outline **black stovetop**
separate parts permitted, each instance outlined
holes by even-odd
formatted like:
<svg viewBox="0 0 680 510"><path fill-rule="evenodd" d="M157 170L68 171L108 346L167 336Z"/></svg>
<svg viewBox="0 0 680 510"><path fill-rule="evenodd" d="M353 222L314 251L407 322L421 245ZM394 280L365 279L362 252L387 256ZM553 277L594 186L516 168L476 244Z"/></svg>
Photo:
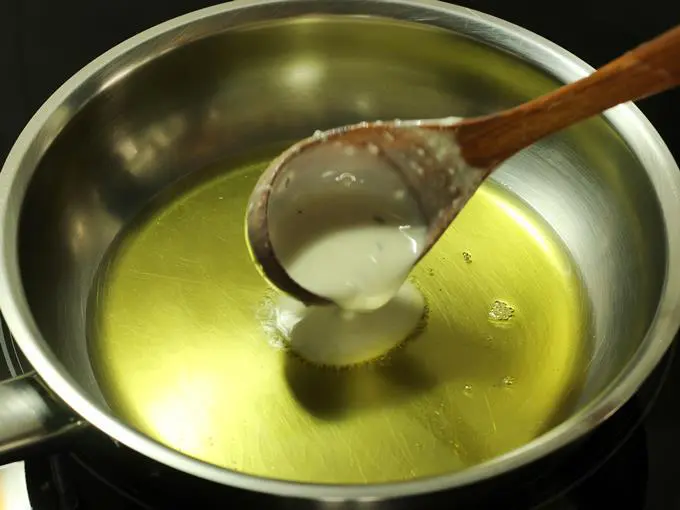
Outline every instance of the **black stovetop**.
<svg viewBox="0 0 680 510"><path fill-rule="evenodd" d="M490 508L544 508L548 510L618 508L634 510L680 509L680 486L676 459L680 459L680 409L676 397L680 392L680 359L672 349L635 397L572 452L548 470L490 498ZM0 0L0 149L1 161L26 121L55 88L87 62L120 41L158 22L217 2L205 0L165 0L161 2L142 2L135 0ZM510 2L506 0L462 0L457 3L512 21L556 42L596 66L680 21L680 1L648 0L643 4L616 0L572 0L558 12L553 2ZM162 495L154 492L151 480L131 480L70 451L34 457L25 464L30 497L35 510L63 510L169 508ZM675 126L675 118L680 112L680 92L672 92L641 102L640 107L657 128L676 157L680 161L680 139ZM4 337L0 338L0 380L29 368L17 351L3 324Z"/></svg>

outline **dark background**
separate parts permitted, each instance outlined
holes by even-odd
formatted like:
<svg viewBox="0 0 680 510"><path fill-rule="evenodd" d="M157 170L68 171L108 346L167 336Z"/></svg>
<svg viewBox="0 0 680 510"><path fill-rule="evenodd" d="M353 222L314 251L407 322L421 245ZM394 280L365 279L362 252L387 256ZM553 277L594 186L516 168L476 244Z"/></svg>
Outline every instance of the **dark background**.
<svg viewBox="0 0 680 510"><path fill-rule="evenodd" d="M0 159L4 159L13 141L29 118L58 86L85 64L106 50L136 33L168 19L219 2L206 0L0 0L0 154ZM561 2L538 0L463 0L456 3L492 14L518 24L554 41L594 66L601 65L622 52L680 22L680 0L572 0ZM671 138L680 141L680 136L675 129L665 127L660 119L672 112L680 115L680 91L644 101L642 107L670 145L675 145Z"/></svg>

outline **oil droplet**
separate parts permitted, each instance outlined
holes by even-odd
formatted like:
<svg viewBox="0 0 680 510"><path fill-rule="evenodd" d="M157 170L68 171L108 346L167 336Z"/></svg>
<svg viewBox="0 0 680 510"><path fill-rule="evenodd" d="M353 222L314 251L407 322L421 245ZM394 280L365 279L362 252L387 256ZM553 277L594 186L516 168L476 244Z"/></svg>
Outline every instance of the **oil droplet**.
<svg viewBox="0 0 680 510"><path fill-rule="evenodd" d="M416 442L415 445L416 448L421 449L423 446L423 444L419 442Z"/></svg>
<svg viewBox="0 0 680 510"><path fill-rule="evenodd" d="M464 261L468 264L472 263L472 256L470 252L466 251L465 250L462 254Z"/></svg>
<svg viewBox="0 0 680 510"><path fill-rule="evenodd" d="M511 376L505 376L502 381L504 386L507 387L511 387L515 382L515 378Z"/></svg>
<svg viewBox="0 0 680 510"><path fill-rule="evenodd" d="M488 313L489 320L500 321L507 321L511 319L514 315L515 309L506 302L499 300L495 300L490 309Z"/></svg>
<svg viewBox="0 0 680 510"><path fill-rule="evenodd" d="M351 173L347 172L343 172L335 178L336 182L338 182L348 187L355 183L356 183L357 179L355 175Z"/></svg>
<svg viewBox="0 0 680 510"><path fill-rule="evenodd" d="M456 451L458 451L460 448L460 444L456 441L454 439L450 439L446 442Z"/></svg>
<svg viewBox="0 0 680 510"><path fill-rule="evenodd" d="M472 393L472 385L468 384L466 384L463 389L463 392L467 395L471 395Z"/></svg>
<svg viewBox="0 0 680 510"><path fill-rule="evenodd" d="M349 146L344 148L344 154L348 156L350 156L354 155L356 151L354 147Z"/></svg>
<svg viewBox="0 0 680 510"><path fill-rule="evenodd" d="M370 143L367 145L367 149L370 154L375 155L379 154L379 147L374 144Z"/></svg>

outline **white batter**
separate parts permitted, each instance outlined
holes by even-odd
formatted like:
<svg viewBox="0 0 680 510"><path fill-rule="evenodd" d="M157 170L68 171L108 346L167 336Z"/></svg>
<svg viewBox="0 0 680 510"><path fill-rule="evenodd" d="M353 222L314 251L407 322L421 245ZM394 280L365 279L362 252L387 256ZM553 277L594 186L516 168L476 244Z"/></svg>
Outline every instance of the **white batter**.
<svg viewBox="0 0 680 510"><path fill-rule="evenodd" d="M399 345L417 328L424 314L425 304L421 293L412 283L406 282L385 306L370 312L348 312L336 306L308 307L288 296L282 296L275 302L274 323L275 330L286 339L290 348L303 358L315 364L341 367L364 363L379 358Z"/></svg>
<svg viewBox="0 0 680 510"><path fill-rule="evenodd" d="M292 348L314 364L343 365L365 361L380 356L404 340L418 323L423 314L423 298L415 287L404 283L410 270L421 254L425 241L427 226L416 202L411 198L399 176L368 148L363 150L337 145L317 150L308 150L296 159L284 182L277 182L270 199L269 212L269 231L274 251L289 275L303 287L336 303L337 307L306 308L287 297L280 300L277 327L287 338ZM303 172L313 172L300 179Z"/></svg>
<svg viewBox="0 0 680 510"><path fill-rule="evenodd" d="M369 311L379 309L392 299L403 283L420 252L420 248L425 229L406 224L401 226L358 224L323 233L300 249L296 257L288 263L286 269L291 277L314 293L328 298L346 310ZM317 216L319 223L323 223L323 217Z"/></svg>

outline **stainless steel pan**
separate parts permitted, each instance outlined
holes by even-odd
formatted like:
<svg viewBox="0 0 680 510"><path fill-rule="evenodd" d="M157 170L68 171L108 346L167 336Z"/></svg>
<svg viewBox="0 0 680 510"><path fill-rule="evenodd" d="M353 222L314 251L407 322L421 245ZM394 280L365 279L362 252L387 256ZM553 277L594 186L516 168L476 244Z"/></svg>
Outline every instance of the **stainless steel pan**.
<svg viewBox="0 0 680 510"><path fill-rule="evenodd" d="M156 193L178 178L235 151L307 135L319 126L337 125L364 118L362 94L370 95L375 110L383 117L420 118L447 115L473 116L507 107L587 74L592 69L568 52L521 28L477 12L432 1L404 0L260 0L231 2L192 13L147 30L107 52L67 81L38 111L17 140L0 175L0 305L11 331L37 373L0 385L0 452L9 458L27 448L68 434L88 424L144 456L196 477L258 493L328 501L373 501L460 487L513 470L545 456L583 436L616 411L638 388L669 347L680 322L680 183L677 166L660 137L636 107L628 104L540 143L512 159L496 177L543 216L562 239L583 276L594 313L594 347L587 382L572 416L529 444L464 471L421 480L376 485L346 486L299 484L251 476L206 464L158 443L129 426L106 405L94 377L86 350L86 302L93 276L114 237ZM290 69L275 64L281 51L302 55L313 45L319 70L312 86L304 79L291 79ZM368 66L340 60L339 53L328 41L328 16L349 16L333 29L343 31L344 52L355 51ZM121 131L147 147L147 156L133 169L117 151ZM155 144L142 138L154 127L172 134L168 144ZM227 100L231 112L216 123L210 117L211 105Z"/></svg>

